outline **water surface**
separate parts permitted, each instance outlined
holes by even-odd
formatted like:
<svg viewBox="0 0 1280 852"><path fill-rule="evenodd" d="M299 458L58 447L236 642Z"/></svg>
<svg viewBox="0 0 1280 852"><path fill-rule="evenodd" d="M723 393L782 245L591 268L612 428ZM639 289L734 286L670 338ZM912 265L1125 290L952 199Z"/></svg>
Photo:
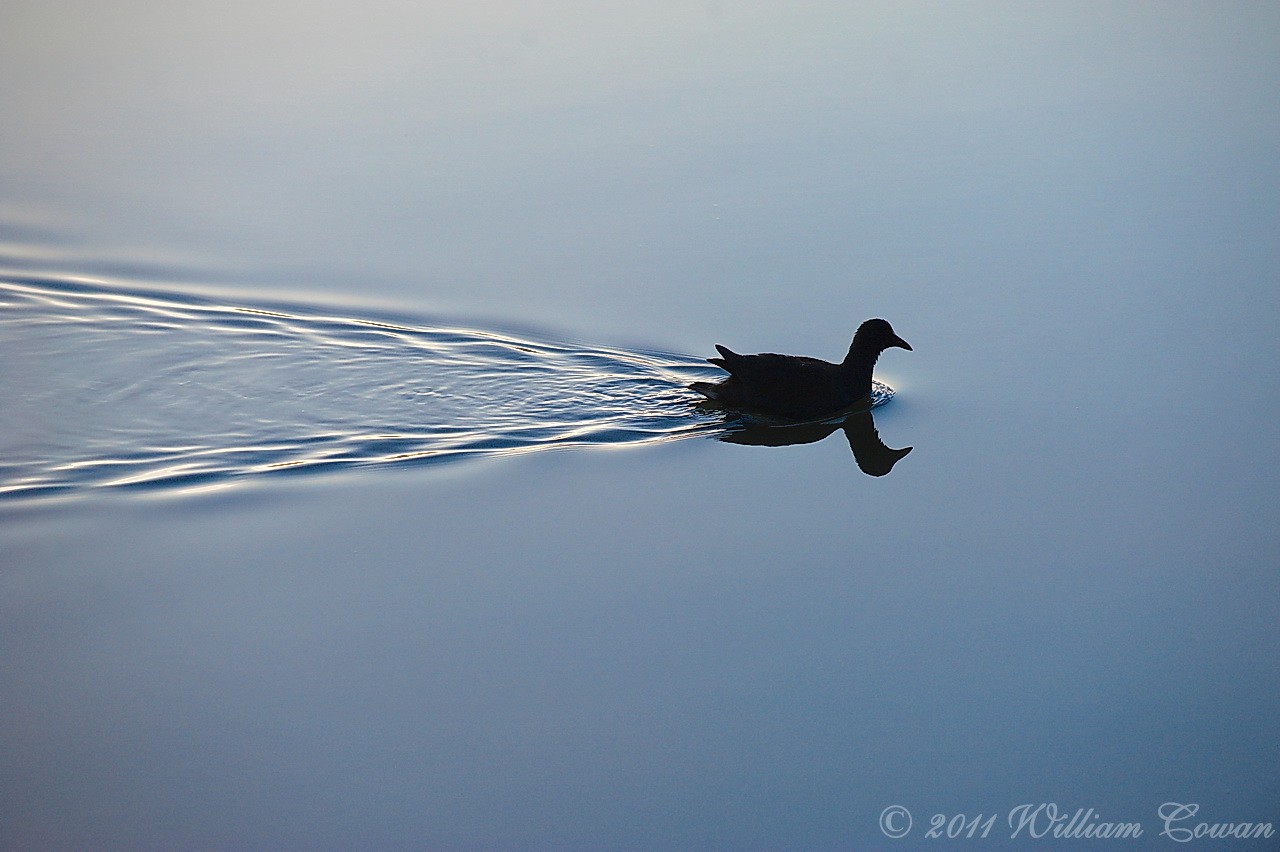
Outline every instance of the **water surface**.
<svg viewBox="0 0 1280 852"><path fill-rule="evenodd" d="M922 835L934 816L999 816L983 847L1046 845L1010 836L1006 816L1028 802L1143 824L1140 848L1162 848L1161 803L1196 803L1205 822L1280 821L1280 631L1280 467L1276 269L1280 267L1280 11L1272 4L502 4L60 3L12 0L0 6L0 488L0 846L7 848L939 848ZM876 375L897 391L891 404L836 422L770 431L699 409L686 381L708 375L712 344L838 359L861 320L884 316L915 350L886 352ZM889 842L878 819L893 804L915 815L910 835Z"/></svg>

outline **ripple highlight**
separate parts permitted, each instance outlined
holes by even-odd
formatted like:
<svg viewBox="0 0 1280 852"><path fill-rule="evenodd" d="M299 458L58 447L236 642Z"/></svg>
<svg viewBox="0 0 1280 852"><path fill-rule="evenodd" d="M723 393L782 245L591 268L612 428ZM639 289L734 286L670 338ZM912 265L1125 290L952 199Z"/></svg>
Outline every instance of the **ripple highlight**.
<svg viewBox="0 0 1280 852"><path fill-rule="evenodd" d="M410 318L403 322L335 315L303 306L273 307L233 305L189 295L124 289L68 280L12 277L0 283L0 371L10 399L0 414L0 501L108 491L139 492L212 487L255 478L380 465L430 464L479 456L518 453L541 448L645 444L719 431L724 423L693 411L688 382L717 372L685 356L561 343Z"/></svg>

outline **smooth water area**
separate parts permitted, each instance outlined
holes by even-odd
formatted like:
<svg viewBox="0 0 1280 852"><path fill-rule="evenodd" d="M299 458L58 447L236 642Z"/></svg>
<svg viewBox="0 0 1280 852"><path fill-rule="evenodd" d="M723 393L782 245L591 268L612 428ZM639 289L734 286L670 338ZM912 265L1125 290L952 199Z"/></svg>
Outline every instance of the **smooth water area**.
<svg viewBox="0 0 1280 852"><path fill-rule="evenodd" d="M1277 835L1178 843L1166 828L1280 822L1279 392L1280 16L1270 5L578 4L170 4L125 0L86 7L19 0L0 7L0 712L0 848L883 848L1002 847L1276 848ZM686 384L715 376L713 344L839 360L860 321L884 316L914 348L884 353L876 408L787 428L704 408ZM1106 841L1053 834L1048 804L1089 824L1141 823L1141 837ZM1166 804L1196 805L1194 816L1165 823ZM949 840L980 818L988 836Z"/></svg>

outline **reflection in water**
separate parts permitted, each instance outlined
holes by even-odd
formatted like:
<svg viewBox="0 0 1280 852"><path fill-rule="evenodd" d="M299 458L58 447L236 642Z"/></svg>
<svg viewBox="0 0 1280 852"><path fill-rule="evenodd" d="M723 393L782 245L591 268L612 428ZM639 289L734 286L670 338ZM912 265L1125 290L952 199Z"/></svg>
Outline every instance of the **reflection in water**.
<svg viewBox="0 0 1280 852"><path fill-rule="evenodd" d="M848 442L858 468L869 476L878 477L888 474L896 463L912 451L913 447L894 449L884 445L876 430L871 408L884 402L892 396L892 390L878 383L870 405L824 421L789 424L768 422L755 419L742 419L730 424L727 431L718 436L720 440L736 444L777 447L813 443L823 440L836 431L842 431ZM714 410L702 404L702 410Z"/></svg>

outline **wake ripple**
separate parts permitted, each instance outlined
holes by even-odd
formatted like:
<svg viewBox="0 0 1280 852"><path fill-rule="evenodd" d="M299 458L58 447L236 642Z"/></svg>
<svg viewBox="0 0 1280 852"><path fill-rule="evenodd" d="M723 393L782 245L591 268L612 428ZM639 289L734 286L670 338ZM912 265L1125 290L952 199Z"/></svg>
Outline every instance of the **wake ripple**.
<svg viewBox="0 0 1280 852"><path fill-rule="evenodd" d="M184 294L152 292L58 278L10 277L0 282L0 383L7 397L0 411L0 502L118 490L139 492L216 487L252 478L379 465L435 464L464 458L560 447L643 444L725 431L725 420L694 408L699 396L685 387L690 381L723 375L695 357L535 340L506 333L452 326L415 318L376 319L334 315L312 307L231 305ZM877 404L893 393L879 385Z"/></svg>
<svg viewBox="0 0 1280 852"><path fill-rule="evenodd" d="M693 411L688 382L715 372L681 356L532 340L494 331L328 315L309 310L232 306L182 295L120 290L84 283L33 279L0 281L0 379L8 397L0 412L0 500L104 489L148 490L213 485L244 477L388 464L428 463L551 447L636 444L675 439L716 429L716 421Z"/></svg>

